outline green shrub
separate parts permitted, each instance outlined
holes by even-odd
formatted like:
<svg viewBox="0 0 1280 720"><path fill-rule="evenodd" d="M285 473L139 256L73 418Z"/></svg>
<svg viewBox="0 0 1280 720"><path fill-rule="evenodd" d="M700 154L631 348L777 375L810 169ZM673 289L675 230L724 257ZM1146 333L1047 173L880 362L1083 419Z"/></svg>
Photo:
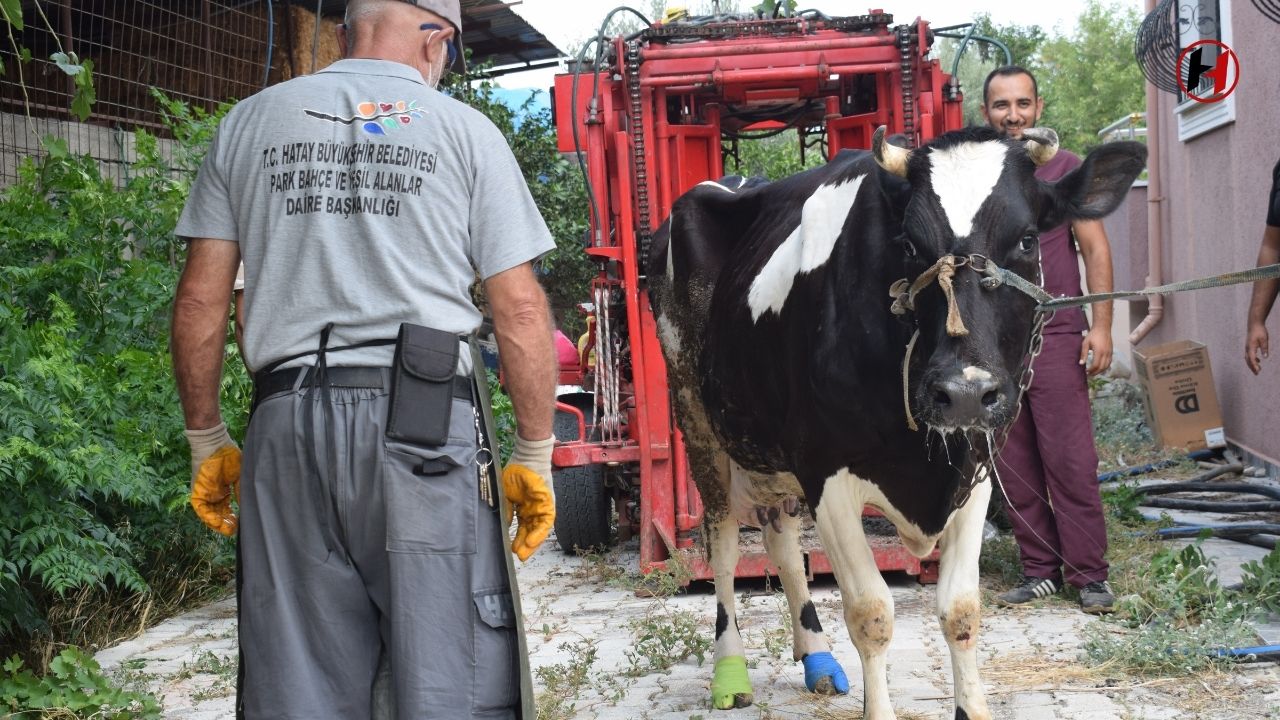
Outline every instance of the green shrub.
<svg viewBox="0 0 1280 720"><path fill-rule="evenodd" d="M1084 651L1087 660L1096 665L1106 665L1140 674L1179 675L1233 662L1213 654L1218 649L1253 645L1257 638L1248 620L1257 612L1257 606L1248 599L1222 586L1215 577L1211 565L1197 541L1180 549L1164 548L1156 553L1140 579L1130 587L1131 592L1118 597L1115 616L1086 628Z"/></svg>
<svg viewBox="0 0 1280 720"><path fill-rule="evenodd" d="M83 718L97 720L149 720L161 718L160 705L153 696L116 687L102 674L100 665L90 656L72 647L61 652L49 665L49 673L40 678L24 667L23 662L15 656L4 662L0 682L0 709L6 712L5 717L32 717Z"/></svg>
<svg viewBox="0 0 1280 720"><path fill-rule="evenodd" d="M209 586L224 587L230 558L227 543L203 528L186 506L189 460L168 352L170 308L184 249L173 231L193 174L220 114L195 111L161 98L173 121L171 151L145 132L136 133L138 160L120 184L105 176L94 159L70 154L62 141L46 139L47 157L23 162L17 182L0 195L0 467L0 653L18 652L40 670L56 647L68 643L90 644L100 637L119 637L120 628L95 630L93 623L130 624L143 613L155 617L208 597ZM250 387L232 345L224 387L225 414L236 435L242 431Z"/></svg>
<svg viewBox="0 0 1280 720"><path fill-rule="evenodd" d="M1251 561L1242 565L1243 575L1241 592L1259 606L1273 613L1280 614L1280 545L1258 561Z"/></svg>

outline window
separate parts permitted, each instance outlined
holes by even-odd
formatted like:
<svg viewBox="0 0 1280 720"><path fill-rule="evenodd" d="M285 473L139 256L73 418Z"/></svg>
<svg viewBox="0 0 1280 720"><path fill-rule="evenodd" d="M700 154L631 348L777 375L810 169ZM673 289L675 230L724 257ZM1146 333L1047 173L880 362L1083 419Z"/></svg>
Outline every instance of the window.
<svg viewBox="0 0 1280 720"><path fill-rule="evenodd" d="M1184 48L1200 40L1217 40L1230 46L1232 41L1230 8L1231 0L1176 0L1180 46ZM1185 142L1215 129L1233 122L1235 118L1235 99L1234 94L1217 103L1203 103L1193 100L1180 92L1175 112L1177 116L1179 140ZM1202 52L1201 63L1213 66L1217 59L1220 48L1206 44ZM1202 76L1199 87L1211 87L1213 80Z"/></svg>

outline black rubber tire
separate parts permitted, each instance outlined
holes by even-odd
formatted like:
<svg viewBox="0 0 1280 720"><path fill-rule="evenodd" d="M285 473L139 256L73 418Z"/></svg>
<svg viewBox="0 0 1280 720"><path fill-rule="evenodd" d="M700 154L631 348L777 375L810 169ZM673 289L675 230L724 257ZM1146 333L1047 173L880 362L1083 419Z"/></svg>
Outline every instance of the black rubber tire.
<svg viewBox="0 0 1280 720"><path fill-rule="evenodd" d="M576 416L571 413L557 409L554 416L553 433L555 438L560 442L579 440L579 434Z"/></svg>
<svg viewBox="0 0 1280 720"><path fill-rule="evenodd" d="M555 527L557 542L566 553L573 553L579 550L603 549L610 543L612 532L611 523L612 517L611 494L605 486L603 468L597 465L587 465L553 470L553 480L556 497L556 516Z"/></svg>
<svg viewBox="0 0 1280 720"><path fill-rule="evenodd" d="M558 544L567 553L574 553L577 549L586 550L604 548L610 543L612 533L611 526L612 517L611 494L604 484L603 468L598 465L553 469L553 482L556 495L557 514L555 528ZM571 441L579 438L576 416L571 413L557 410L554 420L554 436L561 441ZM588 406L581 408L588 413L592 409Z"/></svg>

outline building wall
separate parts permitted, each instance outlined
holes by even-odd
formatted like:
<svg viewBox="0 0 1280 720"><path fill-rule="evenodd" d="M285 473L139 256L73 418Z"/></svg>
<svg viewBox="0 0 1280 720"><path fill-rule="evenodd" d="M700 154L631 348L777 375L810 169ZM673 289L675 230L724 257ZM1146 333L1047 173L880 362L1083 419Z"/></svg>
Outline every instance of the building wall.
<svg viewBox="0 0 1280 720"><path fill-rule="evenodd" d="M1165 282L1185 280L1254 266L1263 230L1272 169L1280 155L1280 56L1274 49L1280 26L1262 16L1248 0L1232 0L1232 46L1240 57L1241 73L1236 91L1236 121L1185 142L1178 141L1174 95L1160 92L1159 111L1164 126L1161 151L1164 179L1162 262ZM1274 426L1280 416L1280 312L1273 312L1268 325L1276 352L1257 378L1247 371L1244 361L1245 321L1252 286L1243 285L1167 296L1164 320L1139 346L1147 346L1180 339L1195 339L1208 345L1228 438L1273 463L1280 455L1280 434ZM1133 303L1138 318L1144 313L1144 303Z"/></svg>
<svg viewBox="0 0 1280 720"><path fill-rule="evenodd" d="M127 130L52 118L28 118L20 114L0 113L0 136L9 140L17 147L39 148L42 137L51 135L65 141L70 152L75 155L88 155L97 160L103 174L121 185L128 177L128 167L137 161L135 133ZM8 178L17 178L19 165L30 155L0 151L0 189L9 184ZM167 156L174 143L172 139L158 138L157 142L161 152Z"/></svg>
<svg viewBox="0 0 1280 720"><path fill-rule="evenodd" d="M1125 200L1117 210L1103 221L1112 252L1113 268L1113 287L1119 291L1144 287L1147 270L1147 187L1145 181L1139 181L1129 191ZM1133 366L1131 348L1128 338L1130 331L1141 320L1142 314L1131 311L1131 305L1137 305L1145 313L1145 302L1132 303L1127 300L1114 301L1114 311L1112 333L1114 358L1111 374L1118 377L1131 377ZM1081 278L1085 277L1081 259ZM1131 318L1137 313L1137 319Z"/></svg>

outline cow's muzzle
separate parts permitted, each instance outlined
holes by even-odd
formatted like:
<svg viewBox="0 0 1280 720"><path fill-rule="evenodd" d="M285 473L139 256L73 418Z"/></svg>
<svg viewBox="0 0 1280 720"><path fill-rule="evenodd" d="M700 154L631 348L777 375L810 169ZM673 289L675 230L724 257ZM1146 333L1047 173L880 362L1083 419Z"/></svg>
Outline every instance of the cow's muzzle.
<svg viewBox="0 0 1280 720"><path fill-rule="evenodd" d="M952 429L976 429L985 430L997 428L1008 415L1009 394L1003 391L1000 382L988 372L968 367L965 371L939 376L931 380L927 380L922 389L926 422L936 427Z"/></svg>

